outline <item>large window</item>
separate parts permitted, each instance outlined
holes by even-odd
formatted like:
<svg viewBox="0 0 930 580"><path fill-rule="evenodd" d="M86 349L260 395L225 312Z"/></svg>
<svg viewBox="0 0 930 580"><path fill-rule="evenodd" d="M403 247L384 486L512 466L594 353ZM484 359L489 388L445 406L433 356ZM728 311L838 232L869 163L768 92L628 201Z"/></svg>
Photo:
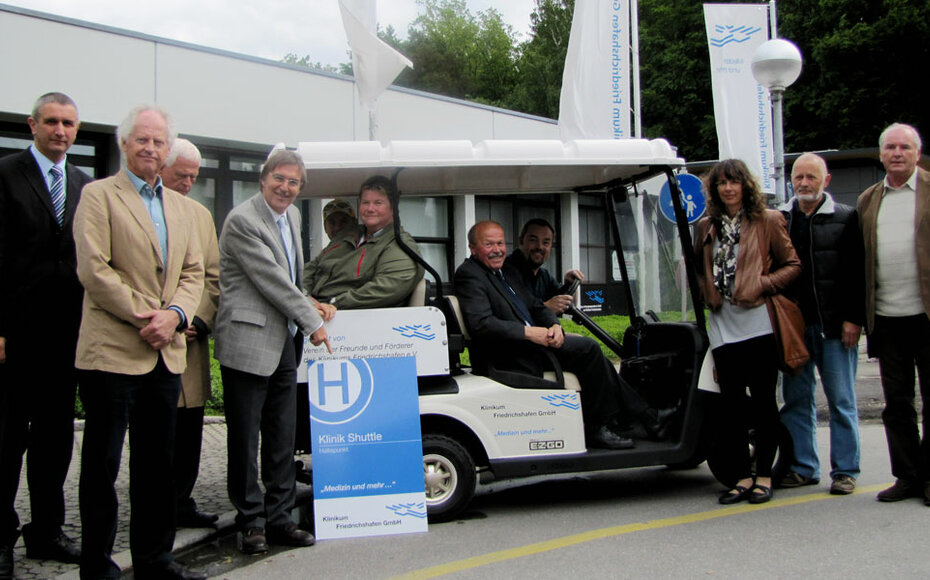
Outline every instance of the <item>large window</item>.
<svg viewBox="0 0 930 580"><path fill-rule="evenodd" d="M450 204L449 198L439 197L401 197L399 209L403 228L416 240L422 256L438 273L444 282L450 281L449 265L452 259Z"/></svg>

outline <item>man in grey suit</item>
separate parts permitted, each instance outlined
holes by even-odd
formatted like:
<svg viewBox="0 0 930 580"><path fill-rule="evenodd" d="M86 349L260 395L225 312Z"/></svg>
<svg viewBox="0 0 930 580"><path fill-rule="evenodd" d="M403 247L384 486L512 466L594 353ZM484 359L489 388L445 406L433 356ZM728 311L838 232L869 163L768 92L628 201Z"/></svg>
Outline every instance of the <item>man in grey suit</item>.
<svg viewBox="0 0 930 580"><path fill-rule="evenodd" d="M303 159L294 151L274 150L262 168L260 178L261 192L233 209L227 217L219 240L220 258L220 298L215 327L215 356L221 365L228 432L228 494L237 511L238 547L246 555L268 551L268 543L304 547L315 543L312 534L299 529L289 516L295 500L295 474L293 458L295 432L296 376L298 328L314 345L329 344L323 321L332 317L336 309L305 296L299 286L303 257L299 241L300 212L291 205L307 181ZM260 434L263 493L259 486L257 460Z"/></svg>

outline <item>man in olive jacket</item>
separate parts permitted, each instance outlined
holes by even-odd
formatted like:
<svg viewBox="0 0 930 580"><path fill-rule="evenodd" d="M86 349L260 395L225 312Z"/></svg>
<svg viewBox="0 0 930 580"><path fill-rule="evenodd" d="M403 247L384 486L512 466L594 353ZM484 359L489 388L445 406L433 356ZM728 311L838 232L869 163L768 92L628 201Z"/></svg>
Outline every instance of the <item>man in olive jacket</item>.
<svg viewBox="0 0 930 580"><path fill-rule="evenodd" d="M374 176L365 181L360 188L359 201L360 226L346 229L320 255L305 265L304 288L318 300L332 304L341 309L384 308L404 305L424 273L424 269L400 248L395 238L393 212L390 194L392 186L389 180L382 176ZM402 230L401 236L405 244L419 254L418 248L412 237Z"/></svg>

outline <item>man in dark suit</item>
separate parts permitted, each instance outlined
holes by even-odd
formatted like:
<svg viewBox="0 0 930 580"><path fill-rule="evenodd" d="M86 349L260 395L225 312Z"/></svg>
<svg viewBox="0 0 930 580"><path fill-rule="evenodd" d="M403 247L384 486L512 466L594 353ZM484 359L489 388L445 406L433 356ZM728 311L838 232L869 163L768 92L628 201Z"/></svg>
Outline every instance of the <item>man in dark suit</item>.
<svg viewBox="0 0 930 580"><path fill-rule="evenodd" d="M916 128L895 122L885 129L879 138L880 158L886 172L885 178L862 193L857 202L865 249L866 328L868 335L870 356L878 356L885 404L882 414L895 484L876 495L879 501L894 502L913 497L921 498L930 507L930 436L927 431L930 421L930 173L917 166L921 153L921 140ZM915 399L915 366L919 379L919 389L923 402L922 417L924 429L922 439L919 432Z"/></svg>
<svg viewBox="0 0 930 580"><path fill-rule="evenodd" d="M175 562L172 552L175 535L175 496L173 482L173 452L176 412L186 357L185 331L200 303L205 278L201 248L189 200L162 185L159 173L176 135L168 115L158 108L145 106L134 109L118 127L117 136L125 166L116 174L85 186L74 224L78 276L85 289L82 318L75 359L80 374L80 391L86 414L81 461L80 502L82 529L81 578L117 578L121 570L111 557L119 513L115 486L127 427L130 440L130 544L134 578L190 579L207 577Z"/></svg>
<svg viewBox="0 0 930 580"><path fill-rule="evenodd" d="M10 577L13 570L13 547L18 536L19 521L14 505L25 451L29 454L27 476L31 506L31 522L23 527L28 557L77 563L80 553L76 544L61 531L65 513L63 486L72 457L76 379L74 355L80 321L83 291L77 277L72 222L82 187L92 179L68 161L66 155L79 129L78 111L72 99L61 93L49 93L38 98L28 122L35 140L27 150L0 159L0 430L0 577Z"/></svg>
<svg viewBox="0 0 930 580"><path fill-rule="evenodd" d="M307 182L304 162L298 153L282 149L274 151L262 167L259 193L234 208L227 217L220 238L220 295L215 327L215 356L221 365L228 434L228 494L237 511L238 547L245 554L267 552L269 543L298 547L313 545L314 535L299 529L289 516L296 496L294 458L297 356L302 350L304 334L316 345L329 342L322 322L331 318L336 308L305 296L299 286L303 259L300 243L300 212L291 204ZM261 438L261 476L265 491L259 486L259 438Z"/></svg>
<svg viewBox="0 0 930 580"><path fill-rule="evenodd" d="M644 400L623 381L592 339L575 335L565 335L554 313L524 286L516 269L505 264L506 246L504 230L497 222L485 221L474 225L468 232L468 243L472 255L455 272L455 288L467 328L472 338L470 349L473 366L478 369L489 363L502 370L513 370L540 376L547 366L542 349L548 349L557 358L563 369L576 374L582 386L581 397L588 445L618 449L634 447L633 439L624 436L622 430L637 418L650 434L659 436L672 411L657 411L648 407Z"/></svg>

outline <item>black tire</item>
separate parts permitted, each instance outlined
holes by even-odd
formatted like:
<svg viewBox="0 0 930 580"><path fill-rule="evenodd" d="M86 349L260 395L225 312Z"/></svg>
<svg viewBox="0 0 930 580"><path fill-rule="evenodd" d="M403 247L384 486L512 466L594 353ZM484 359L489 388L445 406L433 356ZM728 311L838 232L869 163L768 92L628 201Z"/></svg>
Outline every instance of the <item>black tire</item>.
<svg viewBox="0 0 930 580"><path fill-rule="evenodd" d="M428 520L433 523L447 521L455 517L465 509L475 494L477 477L475 463L467 449L456 441L444 435L426 434L422 439L426 497Z"/></svg>

